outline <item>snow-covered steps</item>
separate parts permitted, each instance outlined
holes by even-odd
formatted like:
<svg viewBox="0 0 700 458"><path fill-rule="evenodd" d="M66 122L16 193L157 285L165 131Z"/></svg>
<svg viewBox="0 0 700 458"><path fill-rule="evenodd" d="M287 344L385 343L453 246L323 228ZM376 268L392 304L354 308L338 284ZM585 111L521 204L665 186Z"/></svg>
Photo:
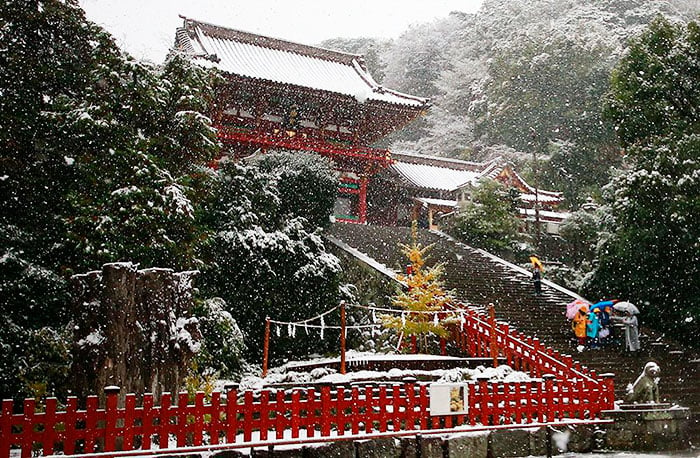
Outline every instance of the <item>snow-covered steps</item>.
<svg viewBox="0 0 700 458"><path fill-rule="evenodd" d="M566 305L578 295L548 281L543 282L541 296L535 296L528 272L493 255L457 242L439 233L419 230L419 242L425 245L434 244L428 255L428 265L440 262L444 264L444 285L453 291L456 297L463 302L481 305L494 304L498 320L508 322L512 328L531 336L539 338L541 342L565 354L571 354L577 360L601 374L611 372L616 375L616 396L621 399L625 393L625 387L639 376L646 362L653 361L661 366L660 390L662 399L692 408L695 421L692 432L695 436L695 444L700 445L700 366L700 353L644 326L646 317L641 316L643 350L635 355L627 354L618 346L577 352L570 326L564 315ZM411 243L411 228L345 224L335 224L328 230L332 236L394 271L404 271L407 261L399 249L399 243Z"/></svg>

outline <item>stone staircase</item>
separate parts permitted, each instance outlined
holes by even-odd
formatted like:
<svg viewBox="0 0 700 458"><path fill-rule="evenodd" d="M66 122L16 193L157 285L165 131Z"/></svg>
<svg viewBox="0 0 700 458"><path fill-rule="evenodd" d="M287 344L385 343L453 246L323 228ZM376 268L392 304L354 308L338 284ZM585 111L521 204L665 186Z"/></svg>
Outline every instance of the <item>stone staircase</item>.
<svg viewBox="0 0 700 458"><path fill-rule="evenodd" d="M487 253L458 242L442 233L420 230L418 241L424 245L433 244L428 256L427 264L444 263L444 284L460 301L476 305L494 304L497 318L526 334L537 337L544 343L566 354L571 354L584 365L594 369L598 373L615 373L616 398L623 398L627 384L634 381L648 361L656 361L662 369L660 387L662 400L692 408L694 420L691 429L691 438L695 446L700 446L700 352L684 346L643 325L646 317L640 316L642 349L638 355L631 355L618 346L612 346L597 350L577 351L569 324L564 315L565 305L577 297L574 293L545 280L542 285L542 296L535 296L529 272ZM343 224L334 224L327 233L397 272L404 270L407 262L398 245L411 242L410 228Z"/></svg>

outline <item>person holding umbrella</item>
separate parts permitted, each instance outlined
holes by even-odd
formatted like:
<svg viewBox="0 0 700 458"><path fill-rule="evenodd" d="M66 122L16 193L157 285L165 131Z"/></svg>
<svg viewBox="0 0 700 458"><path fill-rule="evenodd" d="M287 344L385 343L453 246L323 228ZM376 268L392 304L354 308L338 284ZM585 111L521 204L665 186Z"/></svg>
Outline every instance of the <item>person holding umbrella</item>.
<svg viewBox="0 0 700 458"><path fill-rule="evenodd" d="M544 269L543 264L535 254L530 255L530 261L532 265L532 278L535 295L539 296L542 292L541 287L541 283L542 273Z"/></svg>
<svg viewBox="0 0 700 458"><path fill-rule="evenodd" d="M622 317L611 317L620 321L625 325L625 346L627 350L633 353L639 351L640 347L638 327L638 320L636 316L639 312L638 308L629 302L618 302L613 305L613 309L624 314Z"/></svg>
<svg viewBox="0 0 700 458"><path fill-rule="evenodd" d="M588 339L589 348L594 349L598 349L600 325L599 316L601 309L597 308L590 311L588 315L588 322L586 328L586 332Z"/></svg>
<svg viewBox="0 0 700 458"><path fill-rule="evenodd" d="M595 312L599 320L600 328L598 334L598 340L601 345L606 345L610 339L612 341L611 334L612 328L610 325L610 318L612 311L612 307L618 300L606 300L604 301L600 301L590 307L591 311Z"/></svg>
<svg viewBox="0 0 700 458"><path fill-rule="evenodd" d="M586 345L587 341L587 326L589 322L588 317L588 306L581 306L576 314L573 318L572 323L572 328L574 333L578 340L578 351L583 351Z"/></svg>
<svg viewBox="0 0 700 458"><path fill-rule="evenodd" d="M610 306L606 306L601 309L599 316L600 324L601 328L599 332L599 337L601 345L605 346L615 338L612 334L611 317L612 309Z"/></svg>

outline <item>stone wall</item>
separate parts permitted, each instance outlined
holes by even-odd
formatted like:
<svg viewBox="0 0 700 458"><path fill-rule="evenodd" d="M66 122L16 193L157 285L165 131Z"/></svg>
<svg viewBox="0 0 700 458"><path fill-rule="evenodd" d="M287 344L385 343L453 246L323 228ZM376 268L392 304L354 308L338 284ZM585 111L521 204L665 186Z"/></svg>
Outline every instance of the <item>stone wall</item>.
<svg viewBox="0 0 700 458"><path fill-rule="evenodd" d="M602 412L601 417L605 419L611 419L615 422L607 426L606 442L609 448L624 450L647 451L666 451L689 449L691 445L689 434L691 415L689 408L676 408L656 409L651 405L647 405L652 408L643 409L637 408L633 410L611 410Z"/></svg>
<svg viewBox="0 0 700 458"><path fill-rule="evenodd" d="M383 438L364 440L344 441L293 448L266 449L246 450L245 454L238 451L225 451L212 455L218 458L232 458L250 455L259 457L302 458L463 458L524 457L534 455L547 455L547 440L553 440L543 427L523 429L504 430L463 433L446 436L435 435L423 436L410 436L399 438ZM576 441L576 447L567 450L576 453L590 452L593 447L591 440L583 447L585 441ZM578 428L570 429L569 438L576 439L581 432L587 437L592 437L592 432L587 428L585 432ZM556 454L565 451L552 442L552 452Z"/></svg>
<svg viewBox="0 0 700 458"><path fill-rule="evenodd" d="M445 435L407 436L399 438L382 438L363 440L351 440L306 446L249 450L244 454L235 450L216 453L215 458L230 458L250 455L260 457L311 458L441 458L499 458L556 455L563 453L587 453L597 450L658 451L665 450L686 450L690 443L676 441L674 447L668 448L668 443L658 443L659 448L648 448L648 442L619 442L619 438L628 437L627 432L636 430L623 422L614 424L564 425L550 428L542 427L492 430ZM670 415L684 422L687 409L674 409L676 413L670 413L662 419L653 417L650 422L665 421L667 427L651 424L646 425L654 430L660 429L679 429L680 424L668 426Z"/></svg>

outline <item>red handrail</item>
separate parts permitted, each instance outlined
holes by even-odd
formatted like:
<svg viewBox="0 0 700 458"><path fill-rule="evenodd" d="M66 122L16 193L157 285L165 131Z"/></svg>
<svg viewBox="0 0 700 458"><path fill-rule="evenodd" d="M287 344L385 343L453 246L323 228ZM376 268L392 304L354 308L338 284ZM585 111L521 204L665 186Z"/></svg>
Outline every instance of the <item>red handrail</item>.
<svg viewBox="0 0 700 458"><path fill-rule="evenodd" d="M64 410L56 410L56 399L48 398L46 412L37 412L34 399L25 400L23 413L13 413L13 400L3 400L0 421L0 457L9 457L11 448L21 448L21 457L30 457L33 450L47 455L54 453L91 453L143 449L243 443L290 438L323 438L335 436L449 428L467 425L521 425L570 419L579 421L595 419L603 403L592 385L545 376L544 379L513 383L493 382L482 379L468 383L467 412L461 415L431 416L428 385L420 383L368 384L360 386L325 386L285 390L239 391L231 390L224 394L215 391L208 402L202 392L191 398L185 392L173 397L165 393L156 406L154 396L146 394L138 406L134 394L129 394L122 403L118 403L118 392L107 392L104 408L97 408L94 396L85 409L76 409L76 398L70 398Z"/></svg>
<svg viewBox="0 0 700 458"><path fill-rule="evenodd" d="M236 391L214 392L208 400L201 392L191 398L186 392L173 396L166 393L158 399L149 394L143 395L139 406L135 394L127 394L120 403L117 388L106 389L104 407L99 407L97 395L86 398L85 408L78 409L78 399L71 396L60 410L56 398L47 398L43 411L38 411L35 399L24 400L21 412L14 412L15 401L3 400L0 412L0 458L9 458L11 449L20 448L22 458L38 453L84 454L136 450L164 449L189 446L196 447L283 439L287 435L295 440L308 440L350 435L449 429L465 425L491 427L503 425L531 425L568 419L585 421L597 418L601 410L614 408L613 380L611 375L599 376L533 339L513 331L504 323L489 323L483 313L472 308L463 308L448 313L461 313L465 321L453 325L452 336L455 344L472 356L489 356L493 345L514 368L528 371L535 378L527 382L493 382L483 379L468 382L467 413L441 416L431 415L428 385L415 382L296 388L288 390Z"/></svg>

